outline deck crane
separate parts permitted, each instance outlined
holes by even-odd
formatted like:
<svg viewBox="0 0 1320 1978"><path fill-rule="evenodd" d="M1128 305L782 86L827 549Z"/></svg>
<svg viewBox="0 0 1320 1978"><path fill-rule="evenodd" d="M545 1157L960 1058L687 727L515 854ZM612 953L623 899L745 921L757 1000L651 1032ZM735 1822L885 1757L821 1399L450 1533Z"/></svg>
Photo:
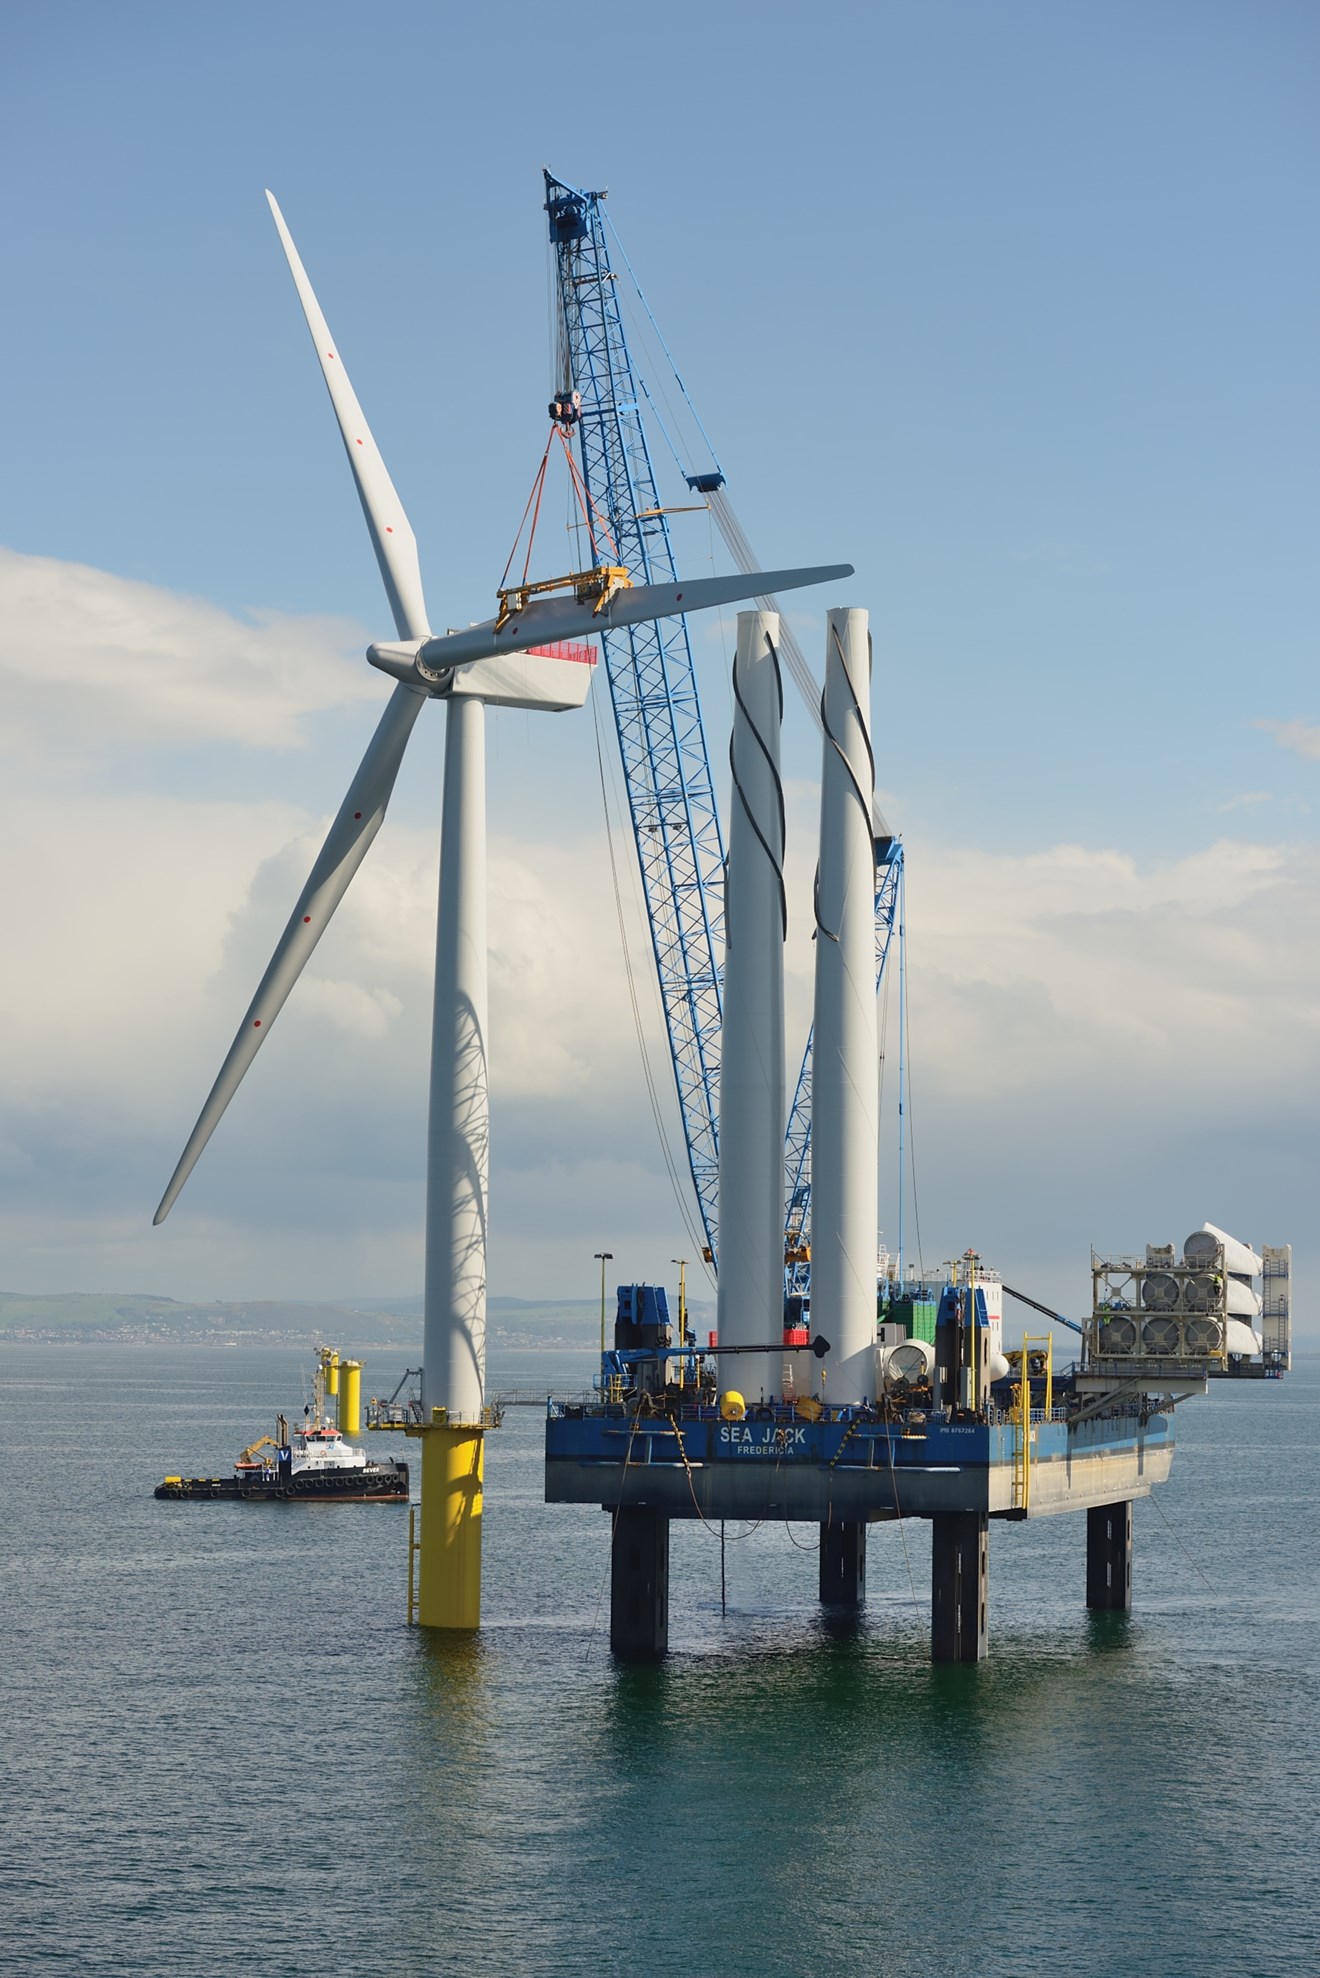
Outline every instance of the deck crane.
<svg viewBox="0 0 1320 1978"><path fill-rule="evenodd" d="M718 1069L721 1012L722 882L724 852L686 622L676 617L601 635L692 1179L709 1248L716 1246ZM546 211L555 255L562 348L551 415L576 431L585 488L606 522L620 562L645 581L677 581L678 573L640 414L639 391L628 350L597 193L576 191L545 173Z"/></svg>
<svg viewBox="0 0 1320 1978"><path fill-rule="evenodd" d="M674 619L601 635L691 1173L712 1263L717 1253L717 1127L721 994L723 848L686 620ZM619 560L649 582L678 574L642 418L642 397L650 395L629 354L603 210L604 193L573 188L545 171L545 207L554 257L559 326L559 370L550 415L577 438L585 487L611 535ZM785 1147L785 1292L805 1292L809 1283L811 1084L812 1041L809 1036L794 1092ZM878 989L902 914L904 850L876 805L872 816L876 856L876 961ZM761 568L730 504L722 469L686 473L687 489L704 499L738 569L745 574ZM819 689L788 621L781 617L781 655L819 729ZM757 597L758 608L778 611L775 598Z"/></svg>

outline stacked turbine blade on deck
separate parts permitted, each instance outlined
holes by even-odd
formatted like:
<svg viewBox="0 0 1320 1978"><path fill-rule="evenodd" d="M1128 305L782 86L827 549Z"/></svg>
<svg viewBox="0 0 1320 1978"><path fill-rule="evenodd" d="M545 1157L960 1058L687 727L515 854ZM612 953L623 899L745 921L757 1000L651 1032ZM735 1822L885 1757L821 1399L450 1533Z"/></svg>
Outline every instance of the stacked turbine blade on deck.
<svg viewBox="0 0 1320 1978"><path fill-rule="evenodd" d="M871 830L874 768L870 737L870 647L865 610L839 609L828 612L826 670L822 707L824 735L819 866L817 873L813 1084L811 1313L813 1329L832 1343L823 1367L829 1401L849 1405L875 1398L878 1153L878 1057L874 959L874 842Z"/></svg>
<svg viewBox="0 0 1320 1978"><path fill-rule="evenodd" d="M733 678L735 712L731 749L732 794L725 892L725 944L719 1109L719 1209L718 1344L725 1347L783 1348L783 1251L782 1150L786 1109L784 983L786 916L784 880L785 816L779 763L783 700L777 646L778 614L740 612ZM778 1392L781 1360L768 1352L719 1360L720 1391Z"/></svg>

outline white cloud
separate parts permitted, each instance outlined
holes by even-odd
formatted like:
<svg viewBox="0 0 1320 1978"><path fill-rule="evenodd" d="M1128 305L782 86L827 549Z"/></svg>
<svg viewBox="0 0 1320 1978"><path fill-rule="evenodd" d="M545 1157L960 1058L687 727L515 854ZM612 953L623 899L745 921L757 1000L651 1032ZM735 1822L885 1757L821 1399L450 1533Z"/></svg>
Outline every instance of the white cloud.
<svg viewBox="0 0 1320 1978"><path fill-rule="evenodd" d="M271 842L289 834L295 814L276 804L223 804L126 792L44 797L10 779L0 790L0 825L7 847L0 900L8 935L9 965L0 974L0 1082L8 1102L40 1105L54 1097L114 1098L137 1112L178 1068L180 1044L197 1005L198 992L220 962L227 915L240 908L258 862Z"/></svg>
<svg viewBox="0 0 1320 1978"><path fill-rule="evenodd" d="M417 1277L436 898L437 836L389 820L165 1228L152 1232L150 1215L319 845L324 828L277 804L229 805L129 793L42 800L11 786L0 791L0 832L28 849L5 869L0 902L18 964L0 976L0 1162L11 1196L0 1216L10 1281L36 1289L99 1283L115 1259L115 1282L177 1287L182 1295L306 1291L308 1283L400 1288ZM492 1090L503 1136L496 1162L512 1171L609 1158L636 1141L644 1166L658 1163L613 919L602 912L608 880L600 843L516 845L492 840L490 872ZM508 1231L530 1269L538 1223L523 1219ZM533 1182L528 1190L547 1228L549 1195Z"/></svg>
<svg viewBox="0 0 1320 1978"><path fill-rule="evenodd" d="M1254 723L1256 727L1272 735L1278 745L1309 760L1320 760L1320 726L1309 725L1298 718L1287 721L1261 719Z"/></svg>
<svg viewBox="0 0 1320 1978"><path fill-rule="evenodd" d="M436 861L434 834L388 823L161 1238L146 1222L319 842L320 830L271 806L222 808L128 797L96 804L101 858L77 855L91 822L75 808L41 818L44 872L10 901L21 952L44 960L4 1009L0 1078L22 1117L4 1130L34 1223L9 1230L11 1254L22 1255L45 1218L67 1217L67 1239L28 1268L67 1282L87 1224L100 1258L118 1254L130 1280L193 1295L406 1286L417 1278ZM1089 1148L1136 1172L1193 1135L1254 1118L1317 1078L1320 1038L1311 985L1320 963L1315 854L1287 847L1227 845L1145 870L1122 856L1061 846L1021 859L962 849L909 846L913 1061L928 1216L954 1229L984 1213L989 1177L959 1173L961 1143L975 1143L1030 1198ZM495 839L491 859L491 1049L495 1118L492 1276L500 1290L571 1292L580 1263L602 1240L656 1251L639 1272L689 1249L662 1167L638 1055L603 846L597 838L529 846ZM634 919L630 946L672 1135L674 1115L643 934ZM805 1022L811 954L801 925L794 929L793 1004Z"/></svg>
<svg viewBox="0 0 1320 1978"><path fill-rule="evenodd" d="M340 621L260 612L245 620L204 601L177 595L95 569L0 549L0 690L4 694L6 751L14 755L41 744L57 756L73 745L236 743L273 750L304 746L307 715L358 700L382 700L381 683L363 663L360 631Z"/></svg>
<svg viewBox="0 0 1320 1978"><path fill-rule="evenodd" d="M1262 1102L1266 1091L1316 1068L1320 1023L1312 988L1320 955L1320 860L1313 848L1226 841L1181 860L1142 867L1129 857L1064 845L1022 858L951 849L922 861L909 880L910 965L927 1059L927 1076L947 1091L1016 1097L1028 1091L1066 1091L1080 1104L1141 1079L1185 1122L1221 1115L1228 1096L1238 1105Z"/></svg>
<svg viewBox="0 0 1320 1978"><path fill-rule="evenodd" d="M168 1224L152 1232L150 1214L320 843L325 824L286 804L218 802L120 787L51 795L41 779L60 732L62 702L39 692L25 703L32 739L0 786L0 899L10 964L0 977L1 1236L15 1288L153 1287L183 1296L322 1295L406 1290L418 1284L437 836L392 815ZM1083 1261L1091 1235L1141 1243L1170 1217L1242 1222L1267 1240L1300 1238L1315 1184L1311 1108L1320 1075L1320 852L1306 844L1223 842L1171 861L1055 843L1024 856L911 839L907 842L914 1116L927 1235L941 1253L971 1241L1031 1260L1050 1244ZM569 1295L602 1242L641 1276L692 1250L665 1176L638 1050L604 836L546 815L537 838L491 837L490 908L494 1288L532 1295ZM237 620L130 585L159 645L174 612L213 635L178 733L202 735L223 703L222 740L260 747L290 738L307 710L359 694L359 674L332 663L316 691L261 670L245 696L231 689L217 655ZM810 1005L814 791L790 787L790 1055L795 1059ZM672 1145L682 1162L644 919L627 844L620 846L626 941ZM111 724L122 735L151 699L139 651ZM505 774L543 747L530 724L503 729ZM67 585L76 599L118 583L74 568ZM314 653L320 631L294 625L287 649Z"/></svg>

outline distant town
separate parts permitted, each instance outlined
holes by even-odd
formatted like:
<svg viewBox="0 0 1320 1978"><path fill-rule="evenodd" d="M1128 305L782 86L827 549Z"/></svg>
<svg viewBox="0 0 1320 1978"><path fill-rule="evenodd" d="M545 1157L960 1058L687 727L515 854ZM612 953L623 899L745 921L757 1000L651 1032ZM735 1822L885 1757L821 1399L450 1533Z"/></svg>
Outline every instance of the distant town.
<svg viewBox="0 0 1320 1978"><path fill-rule="evenodd" d="M422 1298L337 1303L258 1300L245 1303L189 1303L151 1294L92 1293L33 1295L0 1291L0 1346L25 1343L218 1345L299 1347L326 1339L349 1351L367 1347L421 1351ZM496 1296L488 1302L489 1343L508 1348L582 1348L599 1339L599 1304L595 1301L536 1302Z"/></svg>

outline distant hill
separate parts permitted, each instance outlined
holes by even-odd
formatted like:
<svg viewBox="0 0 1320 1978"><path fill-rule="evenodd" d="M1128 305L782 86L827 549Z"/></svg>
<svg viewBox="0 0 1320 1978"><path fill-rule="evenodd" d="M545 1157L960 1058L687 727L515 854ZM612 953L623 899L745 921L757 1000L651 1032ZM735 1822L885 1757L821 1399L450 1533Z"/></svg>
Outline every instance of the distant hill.
<svg viewBox="0 0 1320 1978"><path fill-rule="evenodd" d="M103 1293L32 1295L0 1291L0 1340L108 1341L240 1341L299 1344L322 1340L380 1344L402 1342L420 1329L404 1317L389 1323L384 1313L370 1315L332 1304L258 1300L240 1303L186 1302L146 1293Z"/></svg>
<svg viewBox="0 0 1320 1978"><path fill-rule="evenodd" d="M0 1291L0 1342L238 1342L300 1345L324 1341L347 1351L369 1346L421 1347L422 1297L332 1303L264 1300L235 1303L186 1302L146 1293L93 1293L34 1295ZM537 1302L496 1296L488 1302L488 1326L493 1341L517 1345L588 1345L598 1332L600 1307L592 1301Z"/></svg>

